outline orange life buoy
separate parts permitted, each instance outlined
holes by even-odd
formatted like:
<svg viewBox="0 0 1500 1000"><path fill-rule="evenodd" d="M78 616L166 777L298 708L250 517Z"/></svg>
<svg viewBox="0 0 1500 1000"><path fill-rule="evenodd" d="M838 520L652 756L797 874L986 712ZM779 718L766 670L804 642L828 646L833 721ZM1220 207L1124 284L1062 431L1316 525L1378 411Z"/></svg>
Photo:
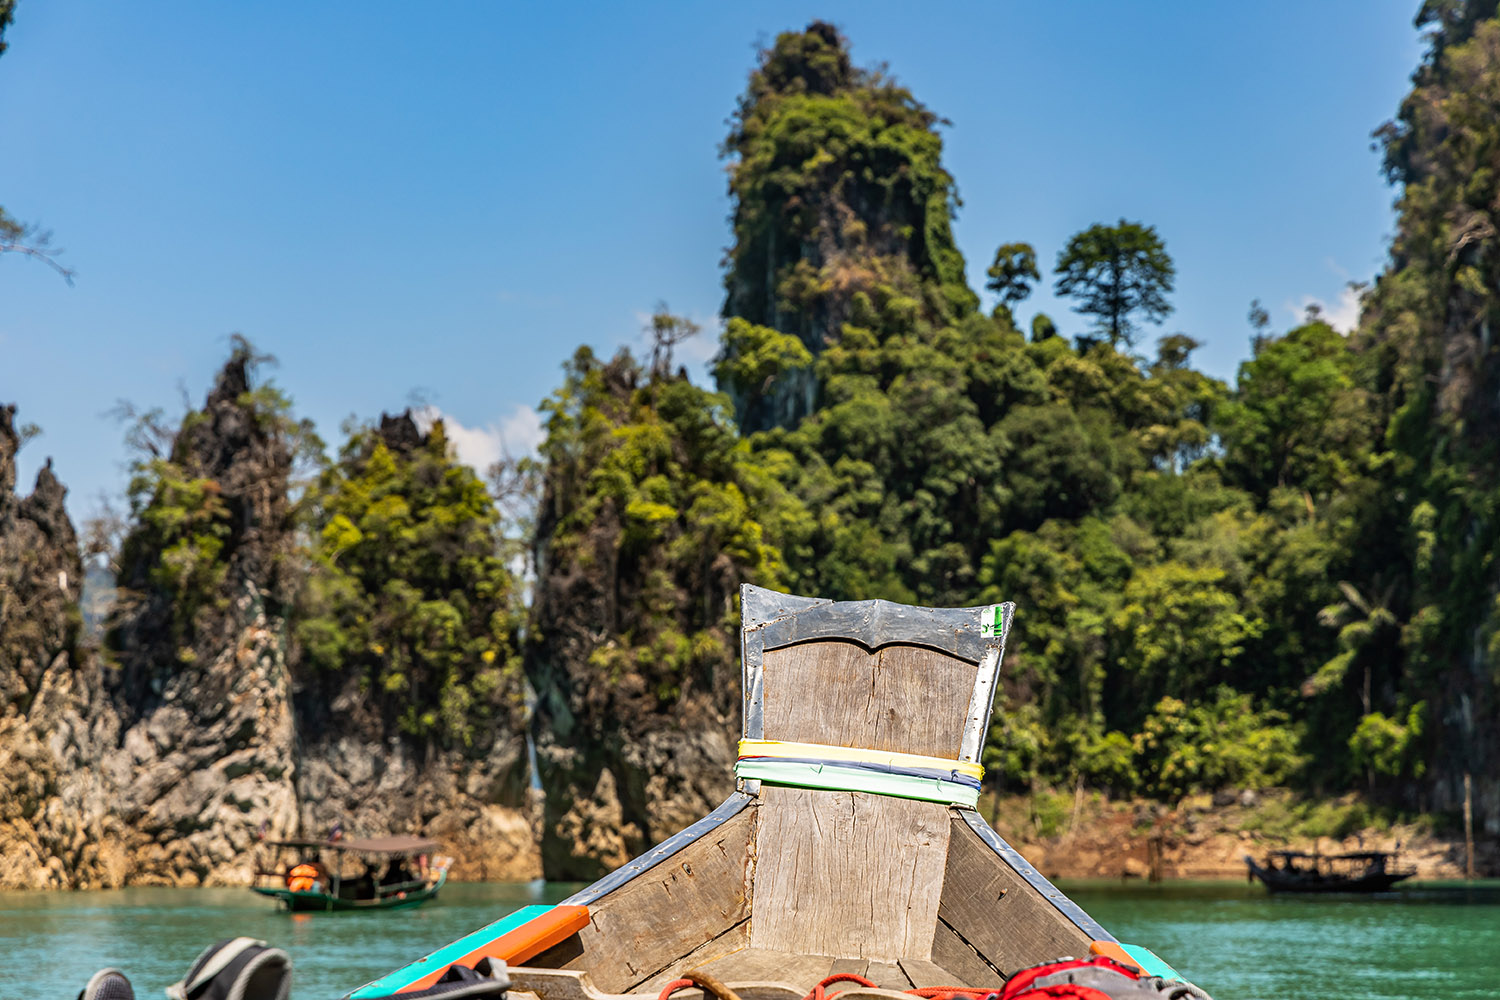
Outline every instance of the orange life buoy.
<svg viewBox="0 0 1500 1000"><path fill-rule="evenodd" d="M307 863L301 863L292 868L287 875L287 887L294 892L304 892L310 890L315 883L320 873L315 865Z"/></svg>

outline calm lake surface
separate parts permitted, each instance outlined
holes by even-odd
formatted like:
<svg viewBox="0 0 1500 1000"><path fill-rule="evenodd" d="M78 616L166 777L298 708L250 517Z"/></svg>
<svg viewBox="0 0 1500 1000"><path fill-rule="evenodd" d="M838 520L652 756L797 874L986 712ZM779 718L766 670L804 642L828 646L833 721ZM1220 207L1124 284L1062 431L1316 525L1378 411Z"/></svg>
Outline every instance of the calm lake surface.
<svg viewBox="0 0 1500 1000"><path fill-rule="evenodd" d="M1215 883L1156 886L1065 884L1071 895L1123 940L1149 947L1220 1000L1373 1000L1377 998L1500 998L1500 883L1474 889L1421 887L1380 899L1269 898L1260 887ZM571 884L449 884L439 901L408 911L362 914L287 914L245 889L137 889L72 893L0 893L0 1000L72 1000L95 969L113 965L126 970L141 1000L161 998L164 987L180 978L200 951L213 940L245 934L287 949L294 961L293 1000L331 1000L525 904L558 901L575 889Z"/></svg>

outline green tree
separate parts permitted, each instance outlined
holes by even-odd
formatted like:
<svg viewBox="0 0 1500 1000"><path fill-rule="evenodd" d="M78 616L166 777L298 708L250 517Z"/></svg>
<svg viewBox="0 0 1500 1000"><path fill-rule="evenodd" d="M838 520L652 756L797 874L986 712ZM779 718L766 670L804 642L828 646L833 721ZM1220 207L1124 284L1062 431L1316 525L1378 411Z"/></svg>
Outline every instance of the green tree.
<svg viewBox="0 0 1500 1000"><path fill-rule="evenodd" d="M300 597L296 633L310 684L331 692L353 677L368 703L408 736L462 746L473 743L479 727L519 725L523 707L519 647L520 603L516 585L502 558L496 506L476 474L456 459L440 420L423 435L409 413L354 429L337 462L328 467L307 499L313 543L313 564Z"/></svg>
<svg viewBox="0 0 1500 1000"><path fill-rule="evenodd" d="M1111 346L1133 343L1137 328L1136 316L1158 324L1173 311L1165 296L1174 289L1175 267L1154 227L1121 219L1115 227L1097 224L1073 236L1059 254L1056 267L1055 293L1080 300L1074 311L1095 317L1096 328L1107 335Z"/></svg>
<svg viewBox="0 0 1500 1000"><path fill-rule="evenodd" d="M1296 328L1279 338L1265 338L1255 356L1241 365L1236 391L1219 411L1216 426L1224 446L1224 464L1231 480L1258 495L1267 496L1277 486L1293 486L1322 496L1360 472L1376 433L1374 399L1356 383L1358 360L1343 336L1325 323L1317 322Z"/></svg>
<svg viewBox="0 0 1500 1000"><path fill-rule="evenodd" d="M1123 604L1112 620L1119 646L1114 654L1127 682L1118 693L1136 705L1149 704L1168 694L1190 701L1208 692L1243 650L1243 644L1264 626L1246 616L1240 600L1227 585L1223 571L1209 567L1195 568L1172 562L1139 569L1124 589Z"/></svg>
<svg viewBox="0 0 1500 1000"><path fill-rule="evenodd" d="M1257 711L1250 696L1221 685L1209 696L1190 704L1173 697L1161 698L1134 739L1139 768L1149 792L1162 799L1174 800L1191 792L1230 787L1264 788L1285 783L1307 763L1298 751L1299 735L1284 713L1274 710Z"/></svg>
<svg viewBox="0 0 1500 1000"><path fill-rule="evenodd" d="M993 263L986 272L988 278L985 287L996 294L999 300L999 306L1007 310L1029 296L1033 283L1040 280L1035 249L1028 243L1007 243L997 249Z"/></svg>
<svg viewBox="0 0 1500 1000"><path fill-rule="evenodd" d="M1037 313L1033 318L1031 325L1031 338L1034 343L1059 336L1055 322L1044 313Z"/></svg>

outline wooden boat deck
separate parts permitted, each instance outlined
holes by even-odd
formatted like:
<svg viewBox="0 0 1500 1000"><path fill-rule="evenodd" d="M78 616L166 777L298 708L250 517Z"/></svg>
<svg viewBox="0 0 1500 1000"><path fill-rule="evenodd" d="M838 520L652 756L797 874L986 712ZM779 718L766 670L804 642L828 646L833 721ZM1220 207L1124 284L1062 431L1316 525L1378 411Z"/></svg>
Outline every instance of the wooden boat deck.
<svg viewBox="0 0 1500 1000"><path fill-rule="evenodd" d="M878 990L900 995L913 988L956 985L964 982L963 978L930 961L911 959L888 961L841 958L748 947L694 967L710 974L734 989L746 1000L800 1000L820 981L834 974L850 973L874 982ZM598 989L584 973L551 973L530 968L513 968L513 993L530 993L568 1000L603 1000L610 997L653 998L678 975L665 973L648 980L626 994L610 994ZM969 985L1000 988L1003 980L996 974L989 979ZM695 1000L702 992L688 989L673 995L684 1000ZM856 989L858 995L869 995L875 991ZM840 995L851 988L851 984L840 987Z"/></svg>

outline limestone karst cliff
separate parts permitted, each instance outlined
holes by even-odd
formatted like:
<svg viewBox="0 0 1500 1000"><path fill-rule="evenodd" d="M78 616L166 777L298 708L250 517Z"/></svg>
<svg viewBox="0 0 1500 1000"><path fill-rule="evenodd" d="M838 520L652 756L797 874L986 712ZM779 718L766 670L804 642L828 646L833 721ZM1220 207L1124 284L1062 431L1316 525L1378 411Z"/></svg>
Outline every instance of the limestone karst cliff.
<svg viewBox="0 0 1500 1000"><path fill-rule="evenodd" d="M82 562L60 483L47 465L29 497L15 495L15 454L22 440L11 408L0 409L0 888L66 888L135 885L243 884L251 878L259 837L325 834L334 823L361 835L418 832L436 837L457 857L456 878L527 879L541 873L523 725L524 699L517 657L505 653L494 675L466 679L480 696L449 732L423 731L389 708L421 699L370 691L364 660L350 655L348 669L327 670L310 661L293 636L292 621L316 618L304 591L320 570L296 537L299 515L290 497L297 429L276 391L255 379L256 356L240 341L201 408L187 414L175 432L157 432L134 471L132 527L120 554L119 594L104 648L91 648L81 639ZM386 426L385 443L397 449L427 448L447 462L446 444L402 417ZM455 614L472 612L503 653L514 625L497 609L465 606ZM459 481L469 499L482 487L466 469L467 479L443 473L440 483ZM452 555L441 539L423 538L438 562ZM416 606L429 612L438 602L431 594ZM388 555L371 526L372 546ZM492 538L468 538L483 549Z"/></svg>
<svg viewBox="0 0 1500 1000"><path fill-rule="evenodd" d="M16 454L22 442L13 406L0 406L0 887L37 888L118 883L123 876L123 862L101 842L105 824L105 797L94 769L96 740L113 722L108 712L98 713L97 676L93 662L80 648L81 620L78 609L83 574L75 532L63 504L65 493L49 462L39 472L34 490L25 497L16 494Z"/></svg>
<svg viewBox="0 0 1500 1000"><path fill-rule="evenodd" d="M541 874L534 822L537 808L531 788L524 736L525 694L515 640L519 613L514 580L502 557L494 506L475 472L455 461L440 421L423 432L408 412L357 431L313 491L311 523L319 543L300 599L295 700L299 737L297 791L303 830L320 831L339 821L348 829L422 830L441 839L458 860L452 872L456 878L529 879Z"/></svg>
<svg viewBox="0 0 1500 1000"><path fill-rule="evenodd" d="M731 790L739 724L738 589L741 582L778 582L782 557L767 541L766 520L784 515L784 500L748 467L719 398L664 370L646 371L625 352L604 363L582 348L570 363L564 386L548 404L547 468L536 533L538 572L526 660L527 674L538 696L534 723L541 780L548 793L541 848L548 878L592 878L669 836L717 805Z"/></svg>
<svg viewBox="0 0 1500 1000"><path fill-rule="evenodd" d="M287 657L286 613L293 587L291 507L286 490L294 453L274 399L252 389L253 355L242 343L220 373L202 408L188 415L167 448L140 462L133 486L134 528L122 546L120 588L127 596L107 641L106 688L121 721L117 742L105 752L100 766L114 790L112 809L126 831L132 883L243 882L252 872L250 849L261 829L275 837L296 832L294 736Z"/></svg>

